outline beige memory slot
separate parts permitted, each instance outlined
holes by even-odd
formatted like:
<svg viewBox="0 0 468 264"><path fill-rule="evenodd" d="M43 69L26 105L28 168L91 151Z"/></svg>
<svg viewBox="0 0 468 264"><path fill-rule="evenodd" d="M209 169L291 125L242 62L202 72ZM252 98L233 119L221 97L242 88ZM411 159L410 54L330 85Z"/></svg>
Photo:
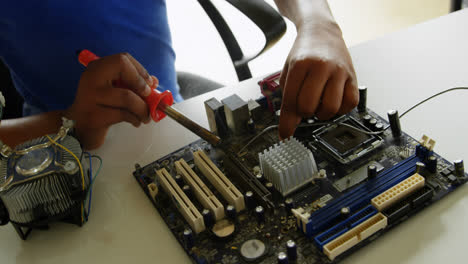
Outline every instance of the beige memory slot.
<svg viewBox="0 0 468 264"><path fill-rule="evenodd" d="M387 225L387 219L382 213L378 213L372 217L350 230L325 245L323 249L324 254L328 256L330 260L334 260L336 257L345 252L363 240L364 240L380 230L385 228Z"/></svg>
<svg viewBox="0 0 468 264"><path fill-rule="evenodd" d="M371 204L377 209L381 211L395 203L417 190L421 189L425 184L425 180L422 176L416 173L389 189L375 197L371 200Z"/></svg>
<svg viewBox="0 0 468 264"><path fill-rule="evenodd" d="M243 195L241 193L223 173L219 169L203 151L200 150L193 153L194 159L196 165L204 175L210 182L222 195L226 200L235 207L237 212L241 211L245 208L245 204Z"/></svg>
<svg viewBox="0 0 468 264"><path fill-rule="evenodd" d="M183 191L177 184L170 174L164 169L157 170L156 173L161 184L164 189L172 198L175 204L179 211L183 216L189 224L195 233L199 233L205 230L205 226L204 221L202 216L198 210L193 204Z"/></svg>
<svg viewBox="0 0 468 264"><path fill-rule="evenodd" d="M220 201L216 197L203 182L190 167L184 159L179 159L181 160L175 162L176 172L181 175L194 191L195 195L202 205L206 208L210 210L213 214L216 220L224 219L224 208Z"/></svg>

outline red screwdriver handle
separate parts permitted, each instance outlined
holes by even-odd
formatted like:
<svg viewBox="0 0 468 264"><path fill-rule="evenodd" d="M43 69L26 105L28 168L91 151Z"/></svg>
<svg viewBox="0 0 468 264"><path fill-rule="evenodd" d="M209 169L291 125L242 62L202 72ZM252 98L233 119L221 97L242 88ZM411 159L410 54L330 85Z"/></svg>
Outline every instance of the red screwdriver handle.
<svg viewBox="0 0 468 264"><path fill-rule="evenodd" d="M166 116L164 112L165 108L173 104L174 100L171 92L168 90L162 92L156 91L156 85L151 86L151 93L144 99L149 108L152 119L156 122L158 122ZM85 49L78 52L78 59L81 64L87 67L90 62L99 59L99 57L90 51ZM121 81L117 79L116 86L122 87Z"/></svg>

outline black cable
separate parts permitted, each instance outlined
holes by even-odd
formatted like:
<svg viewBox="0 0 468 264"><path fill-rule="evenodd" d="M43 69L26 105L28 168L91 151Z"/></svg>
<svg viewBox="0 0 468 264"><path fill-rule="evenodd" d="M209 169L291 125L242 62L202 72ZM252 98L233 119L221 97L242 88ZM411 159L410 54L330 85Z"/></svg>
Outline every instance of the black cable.
<svg viewBox="0 0 468 264"><path fill-rule="evenodd" d="M400 115L399 118L401 118L409 112L411 111L420 105L438 96L448 92L459 90L468 90L468 87L453 87L455 88L450 88L433 95L421 101L410 108Z"/></svg>

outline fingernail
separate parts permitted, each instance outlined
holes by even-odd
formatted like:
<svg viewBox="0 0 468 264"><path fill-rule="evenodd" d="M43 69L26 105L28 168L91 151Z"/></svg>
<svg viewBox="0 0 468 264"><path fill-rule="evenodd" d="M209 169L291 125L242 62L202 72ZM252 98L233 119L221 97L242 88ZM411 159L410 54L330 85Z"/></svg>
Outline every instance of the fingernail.
<svg viewBox="0 0 468 264"><path fill-rule="evenodd" d="M146 85L142 95L145 97L147 97L149 94L150 96L151 90L150 86Z"/></svg>
<svg viewBox="0 0 468 264"><path fill-rule="evenodd" d="M147 84L151 87L153 86L154 81L152 77L151 76L150 74L146 80Z"/></svg>

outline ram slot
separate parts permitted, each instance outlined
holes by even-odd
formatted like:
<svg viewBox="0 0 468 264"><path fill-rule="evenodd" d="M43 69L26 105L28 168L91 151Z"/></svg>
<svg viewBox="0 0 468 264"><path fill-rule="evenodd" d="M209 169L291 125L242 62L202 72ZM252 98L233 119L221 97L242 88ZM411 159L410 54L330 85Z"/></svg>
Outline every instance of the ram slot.
<svg viewBox="0 0 468 264"><path fill-rule="evenodd" d="M225 200L235 207L236 211L238 212L244 209L245 205L244 198L242 194L232 183L219 169L203 151L200 150L193 153L194 159L196 165L204 175L217 190L221 193Z"/></svg>
<svg viewBox="0 0 468 264"><path fill-rule="evenodd" d="M183 216L189 224L195 233L199 233L205 230L205 226L204 221L202 216L198 210L193 204L183 191L177 184L170 174L164 169L157 170L156 173L160 183L169 196L170 195L172 199L179 211Z"/></svg>
<svg viewBox="0 0 468 264"><path fill-rule="evenodd" d="M360 242L364 240L387 226L387 219L382 213L378 213L372 217L338 237L324 246L323 249L324 254L328 256L330 260L334 260L336 257L345 252Z"/></svg>
<svg viewBox="0 0 468 264"><path fill-rule="evenodd" d="M193 190L197 198L204 207L210 210L213 214L216 220L224 219L224 208L220 201L216 197L190 167L184 159L179 159L181 160L175 162L175 165L177 173L180 174L191 187Z"/></svg>

